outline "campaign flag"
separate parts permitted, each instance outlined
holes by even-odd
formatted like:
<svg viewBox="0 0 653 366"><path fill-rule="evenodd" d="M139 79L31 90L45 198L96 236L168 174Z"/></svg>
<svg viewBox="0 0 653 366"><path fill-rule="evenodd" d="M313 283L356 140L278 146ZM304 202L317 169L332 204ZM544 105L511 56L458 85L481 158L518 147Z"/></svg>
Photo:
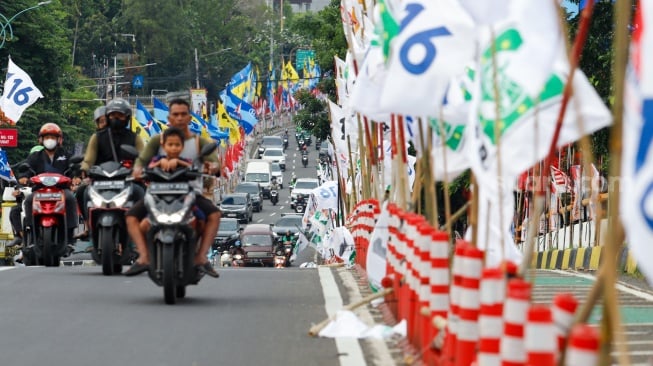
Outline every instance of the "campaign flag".
<svg viewBox="0 0 653 366"><path fill-rule="evenodd" d="M387 202L384 202L382 206L369 241L369 248L367 252L366 265L367 276L371 290L377 292L383 289L381 284L383 279L386 275L387 247L389 236L389 213L387 209Z"/></svg>
<svg viewBox="0 0 653 366"><path fill-rule="evenodd" d="M623 147L621 200L620 205L622 220L627 236L626 241L635 258L638 258L638 266L649 282L653 284L653 214L653 155L652 143L653 137L653 66L651 62L653 58L653 4L649 1L638 1L638 7L635 14L630 53L630 61L626 86L623 134Z"/></svg>
<svg viewBox="0 0 653 366"><path fill-rule="evenodd" d="M318 210L327 209L338 210L338 196L339 198L338 189L338 181L328 181L311 191L311 194L313 198L313 202L315 205L315 209Z"/></svg>
<svg viewBox="0 0 653 366"><path fill-rule="evenodd" d="M267 91L268 105L271 113L275 113L277 111L276 86L276 81L275 70L271 70L269 76L267 87Z"/></svg>
<svg viewBox="0 0 653 366"><path fill-rule="evenodd" d="M249 94L252 82L252 65L250 61L246 66L237 73L233 75L230 81L229 86L231 93L240 99L245 100L249 102L251 101Z"/></svg>
<svg viewBox="0 0 653 366"><path fill-rule="evenodd" d="M158 99L157 98L153 98L153 104L154 118L159 121L164 122L162 123L167 124L168 116L169 111L168 106Z"/></svg>
<svg viewBox="0 0 653 366"><path fill-rule="evenodd" d="M567 193L569 185L569 179L565 173L559 169L551 165L551 177L553 188L556 193Z"/></svg>
<svg viewBox="0 0 653 366"><path fill-rule="evenodd" d="M226 110L229 116L237 120L244 129L246 134L252 133L254 127L258 122L255 109L249 104L231 93L230 88L228 88L221 93L221 97L225 103Z"/></svg>
<svg viewBox="0 0 653 366"><path fill-rule="evenodd" d="M144 127L149 135L150 136L161 133L161 129L158 123L154 119L147 109L142 105L140 101L136 100L136 118L140 124Z"/></svg>
<svg viewBox="0 0 653 366"><path fill-rule="evenodd" d="M387 74L379 108L384 111L408 115L437 115L450 78L463 72L465 66L472 60L475 50L475 29L471 19L455 0L414 0L403 4L403 16L399 22L400 26L399 32L389 42L389 52L387 64Z"/></svg>
<svg viewBox="0 0 653 366"><path fill-rule="evenodd" d="M3 149L0 148L0 179L10 182L15 182L16 180L12 170L11 169L6 153Z"/></svg>
<svg viewBox="0 0 653 366"><path fill-rule="evenodd" d="M131 131L135 133L137 135L145 142L149 141L150 137L150 136L144 126L137 120L135 115L132 115L131 120L130 127Z"/></svg>
<svg viewBox="0 0 653 366"><path fill-rule="evenodd" d="M36 87L27 73L21 69L9 58L6 78L4 84L4 89L2 97L0 99L0 108L12 125L16 124L25 110L43 96L40 90Z"/></svg>

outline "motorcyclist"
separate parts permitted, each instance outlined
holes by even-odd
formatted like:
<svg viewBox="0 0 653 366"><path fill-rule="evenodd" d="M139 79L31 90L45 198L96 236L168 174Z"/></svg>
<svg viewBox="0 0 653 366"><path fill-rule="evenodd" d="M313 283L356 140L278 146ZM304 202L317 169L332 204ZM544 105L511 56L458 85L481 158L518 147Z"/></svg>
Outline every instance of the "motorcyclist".
<svg viewBox="0 0 653 366"><path fill-rule="evenodd" d="M44 149L33 152L29 155L25 162L30 167L29 171L25 172L23 177L19 178L23 183L27 183L27 178L36 175L44 173L53 173L64 174L69 167L69 156L62 147L63 139L63 133L60 127L54 123L46 123L39 129L38 139L39 143L43 145ZM64 190L66 209L66 221L68 244L68 253L72 252L74 240L73 233L78 224L77 205L74 195L68 188ZM30 194L25 197L25 216L28 221L32 219L32 211L33 195ZM14 228L19 235L14 240L13 244L18 244L22 243L23 232L21 220L17 220L13 223L18 227ZM20 216L20 209L17 205L15 209Z"/></svg>
<svg viewBox="0 0 653 366"><path fill-rule="evenodd" d="M282 236L281 241L282 244L286 244L287 243L292 244L294 238L290 231L291 230L287 230L285 234Z"/></svg>
<svg viewBox="0 0 653 366"><path fill-rule="evenodd" d="M272 177L270 185L270 189L273 190L279 190L279 186L276 177Z"/></svg>
<svg viewBox="0 0 653 366"><path fill-rule="evenodd" d="M124 144L134 146L139 153L143 150L144 144L141 138L127 127L131 121L132 111L131 107L127 101L121 98L117 98L110 101L105 107L104 114L108 123L107 128L100 128L102 119L98 115L102 109L96 109L95 120L98 128L95 133L90 137L81 167L84 176L92 166L97 165L110 161L115 161L120 162L129 160L129 157L121 150L120 146ZM86 188L77 189L77 199L83 202L81 209L82 215L88 229L88 204L89 198ZM135 202L143 198L144 194L143 188L137 184L133 184L131 201ZM89 234L87 230L76 237L83 238Z"/></svg>
<svg viewBox="0 0 653 366"><path fill-rule="evenodd" d="M218 230L221 215L219 209L208 199L202 195L202 178L189 182L197 192L195 204L206 217L206 222L202 229L200 245L194 259L196 270L216 278L220 277L206 257ZM211 142L192 133L189 127L191 121L190 106L185 99L174 99L169 102L168 124L172 127L176 127L182 130L186 138L181 157L193 160L198 158L202 147ZM149 258L146 240L147 221L141 222L145 219L147 212L142 200L137 203L126 214L127 225L130 236L137 248L139 255L137 260L124 275L131 276L139 274L149 269ZM160 152L162 139L158 136L154 136L148 143L147 147L141 152L135 163L133 173L134 178L140 179L142 175L142 167ZM215 154L211 154L201 158L206 172L212 175L220 174L220 165Z"/></svg>

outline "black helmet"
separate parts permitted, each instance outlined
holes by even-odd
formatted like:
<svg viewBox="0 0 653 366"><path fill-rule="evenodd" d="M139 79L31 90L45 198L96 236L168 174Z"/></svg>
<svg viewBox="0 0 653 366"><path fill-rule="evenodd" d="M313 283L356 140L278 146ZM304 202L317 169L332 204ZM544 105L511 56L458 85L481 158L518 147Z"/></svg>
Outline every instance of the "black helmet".
<svg viewBox="0 0 653 366"><path fill-rule="evenodd" d="M108 117L109 114L113 112L118 112L124 114L127 118L129 120L132 114L132 110L130 104L125 100L121 98L117 98L112 100L106 105L106 109L105 113Z"/></svg>

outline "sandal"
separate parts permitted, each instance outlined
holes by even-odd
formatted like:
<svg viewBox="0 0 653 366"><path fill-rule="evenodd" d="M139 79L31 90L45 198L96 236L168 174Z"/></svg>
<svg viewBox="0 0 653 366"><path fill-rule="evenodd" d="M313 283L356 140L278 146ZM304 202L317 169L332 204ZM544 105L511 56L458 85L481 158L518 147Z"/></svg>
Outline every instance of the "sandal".
<svg viewBox="0 0 653 366"><path fill-rule="evenodd" d="M210 262L204 262L206 263L200 265L196 265L196 269L200 272L208 275L212 277L217 278L219 277L219 275L215 270L211 264Z"/></svg>
<svg viewBox="0 0 653 366"><path fill-rule="evenodd" d="M134 276L142 273L149 270L149 264L142 264L138 262L136 262L123 274L126 276Z"/></svg>

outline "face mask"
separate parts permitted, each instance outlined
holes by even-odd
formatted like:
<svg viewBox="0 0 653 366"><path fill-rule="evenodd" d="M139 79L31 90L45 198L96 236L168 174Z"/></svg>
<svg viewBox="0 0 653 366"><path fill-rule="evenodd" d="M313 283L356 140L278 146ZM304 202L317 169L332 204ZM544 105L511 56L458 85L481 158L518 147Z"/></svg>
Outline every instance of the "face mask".
<svg viewBox="0 0 653 366"><path fill-rule="evenodd" d="M43 141L43 145L46 149L51 150L57 147L57 141L54 139L47 139Z"/></svg>
<svg viewBox="0 0 653 366"><path fill-rule="evenodd" d="M126 126L126 122L119 119L113 118L114 119L109 119L109 123L110 127L114 129L123 128Z"/></svg>

